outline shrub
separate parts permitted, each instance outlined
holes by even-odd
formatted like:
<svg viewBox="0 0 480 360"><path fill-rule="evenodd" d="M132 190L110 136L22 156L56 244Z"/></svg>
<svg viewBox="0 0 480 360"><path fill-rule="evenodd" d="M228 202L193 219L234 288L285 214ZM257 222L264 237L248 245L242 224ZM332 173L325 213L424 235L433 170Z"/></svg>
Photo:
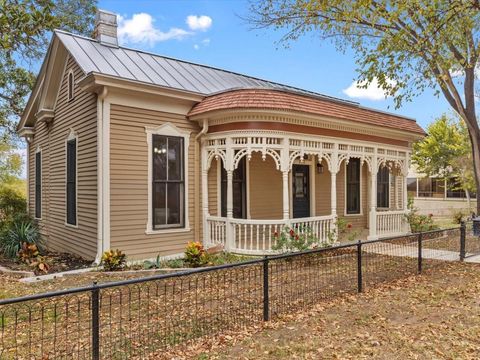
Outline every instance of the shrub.
<svg viewBox="0 0 480 360"><path fill-rule="evenodd" d="M456 224L461 224L462 221L467 220L465 219L469 216L461 210L459 210L453 212L453 222Z"/></svg>
<svg viewBox="0 0 480 360"><path fill-rule="evenodd" d="M123 269L126 264L126 255L119 250L115 250L109 250L104 252L101 259L101 262L103 266L105 271L117 271Z"/></svg>
<svg viewBox="0 0 480 360"><path fill-rule="evenodd" d="M405 216L410 226L412 232L414 233L427 231L434 230L438 229L438 226L434 223L433 218L433 214L425 215L418 214L418 209L413 204L413 199L409 198L407 206L409 211Z"/></svg>
<svg viewBox="0 0 480 360"><path fill-rule="evenodd" d="M338 233L342 239L346 238L349 241L354 241L359 234L359 232L358 231L353 229L353 225L343 218L338 218L336 222Z"/></svg>
<svg viewBox="0 0 480 360"><path fill-rule="evenodd" d="M32 244L36 246L39 251L42 251L43 247L39 230L35 223L30 219L23 216L8 224L7 228L3 230L0 242L0 249L4 254L6 256L10 258L15 258L22 247L23 242L30 246Z"/></svg>
<svg viewBox="0 0 480 360"><path fill-rule="evenodd" d="M44 274L48 273L50 266L46 258L46 257L41 256L37 256L29 263L30 267L32 267L35 274L45 273Z"/></svg>
<svg viewBox="0 0 480 360"><path fill-rule="evenodd" d="M303 225L298 225L300 226L294 227L285 226L280 233L274 233L275 243L272 247L273 250L294 251L303 251L311 248L318 242L318 238L314 234L311 228L307 226Z"/></svg>
<svg viewBox="0 0 480 360"><path fill-rule="evenodd" d="M25 242L23 242L20 251L18 252L18 256L19 260L25 263L30 264L32 260L33 259L40 255L37 246L34 244L29 244Z"/></svg>
<svg viewBox="0 0 480 360"><path fill-rule="evenodd" d="M185 262L192 267L197 267L205 265L208 263L208 256L203 246L200 242L189 242L186 248L185 253Z"/></svg>
<svg viewBox="0 0 480 360"><path fill-rule="evenodd" d="M24 195L17 190L13 188L6 186L0 186L0 231L5 229L21 214L25 214L27 209L26 199Z"/></svg>

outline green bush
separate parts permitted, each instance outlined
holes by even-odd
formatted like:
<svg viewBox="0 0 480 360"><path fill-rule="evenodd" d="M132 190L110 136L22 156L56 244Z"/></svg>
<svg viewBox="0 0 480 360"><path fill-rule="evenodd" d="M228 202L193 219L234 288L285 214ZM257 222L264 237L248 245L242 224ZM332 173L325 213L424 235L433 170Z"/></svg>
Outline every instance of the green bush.
<svg viewBox="0 0 480 360"><path fill-rule="evenodd" d="M116 271L120 270L124 268L126 264L126 256L124 253L117 249L118 250L109 250L104 252L101 259L101 262L105 271Z"/></svg>
<svg viewBox="0 0 480 360"><path fill-rule="evenodd" d="M11 222L7 223L1 234L0 243L0 249L4 255L10 258L15 258L21 249L23 243L30 245L35 245L41 252L43 249L43 245L38 227L36 225L33 221L24 215L20 215Z"/></svg>
<svg viewBox="0 0 480 360"><path fill-rule="evenodd" d="M25 216L27 209L27 205L25 196L17 190L13 188L6 186L0 186L0 231L1 231L9 227L11 223L15 221L19 216Z"/></svg>
<svg viewBox="0 0 480 360"><path fill-rule="evenodd" d="M418 208L414 207L412 198L409 198L407 206L409 211L406 215L407 220L413 233L423 232L438 229L439 227L434 223L433 218L433 214L425 215L418 214Z"/></svg>

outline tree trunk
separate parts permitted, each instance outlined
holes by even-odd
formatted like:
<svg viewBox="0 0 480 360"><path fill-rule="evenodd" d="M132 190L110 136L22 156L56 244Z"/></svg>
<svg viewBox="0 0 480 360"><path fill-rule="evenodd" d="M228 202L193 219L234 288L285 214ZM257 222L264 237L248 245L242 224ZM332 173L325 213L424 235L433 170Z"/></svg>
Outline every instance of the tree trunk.
<svg viewBox="0 0 480 360"><path fill-rule="evenodd" d="M477 127L477 129L471 129L469 126L469 130L472 143L472 148L473 162L474 170L476 185L476 196L477 202L476 215L480 214L480 132Z"/></svg>

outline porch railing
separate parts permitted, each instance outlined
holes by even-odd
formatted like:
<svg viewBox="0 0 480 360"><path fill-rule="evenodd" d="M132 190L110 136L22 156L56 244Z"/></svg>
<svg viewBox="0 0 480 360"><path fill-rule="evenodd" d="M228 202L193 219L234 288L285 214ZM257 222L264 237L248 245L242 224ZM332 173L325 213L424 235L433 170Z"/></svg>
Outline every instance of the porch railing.
<svg viewBox="0 0 480 360"><path fill-rule="evenodd" d="M229 219L222 217L209 216L206 221L207 231L206 235L208 244L223 244L226 250L241 254L260 255L270 254L275 252L273 248L275 244L276 238L275 234L280 234L282 230L285 226L298 227L300 232L306 230L307 226L318 239L319 245L331 242L331 237L335 228L335 217L331 215L324 216L283 220L262 220L240 219Z"/></svg>
<svg viewBox="0 0 480 360"><path fill-rule="evenodd" d="M404 234L408 232L408 225L404 210L399 210L397 211L391 211L377 212L376 219L377 228L376 230L377 236L391 236L395 235Z"/></svg>

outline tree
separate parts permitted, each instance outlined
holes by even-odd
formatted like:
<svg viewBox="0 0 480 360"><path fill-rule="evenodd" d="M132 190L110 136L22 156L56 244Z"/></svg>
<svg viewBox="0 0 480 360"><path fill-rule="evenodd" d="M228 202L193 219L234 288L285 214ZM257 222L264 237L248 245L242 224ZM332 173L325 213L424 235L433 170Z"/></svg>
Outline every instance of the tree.
<svg viewBox="0 0 480 360"><path fill-rule="evenodd" d="M350 47L355 51L359 83L366 87L375 79L387 95L393 95L397 108L405 101L409 101L427 88L434 88L437 95L442 94L452 108L465 122L470 138L473 156L477 198L480 200L480 130L475 111L475 93L476 71L480 53L480 2L476 0L362 0L355 1L333 0L265 0L251 3L251 15L246 18L256 27L270 27L287 31L280 41L287 44L307 33L316 33L323 39L331 39L340 51ZM480 214L480 201L477 210Z"/></svg>
<svg viewBox="0 0 480 360"><path fill-rule="evenodd" d="M83 34L89 34L93 31L94 16L96 9L96 0L0 0L0 133L1 141L11 141L15 136L15 126L24 108L26 97L32 89L35 79L34 71L38 68L38 61L45 55L51 31L56 28L61 28L66 30Z"/></svg>
<svg viewBox="0 0 480 360"><path fill-rule="evenodd" d="M475 191L472 156L470 141L467 129L462 120L448 117L447 115L443 115L427 126L428 136L421 141L415 143L413 147L412 162L416 165L417 170L428 176L437 176L447 179L456 179L459 183L459 188L465 191L469 200L469 194Z"/></svg>

